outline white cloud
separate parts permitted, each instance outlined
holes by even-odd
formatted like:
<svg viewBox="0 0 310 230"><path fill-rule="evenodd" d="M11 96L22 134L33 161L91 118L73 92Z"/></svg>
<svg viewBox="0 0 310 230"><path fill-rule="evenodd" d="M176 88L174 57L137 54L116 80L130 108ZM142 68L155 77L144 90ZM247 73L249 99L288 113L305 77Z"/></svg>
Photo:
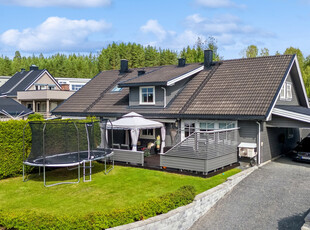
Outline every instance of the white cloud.
<svg viewBox="0 0 310 230"><path fill-rule="evenodd" d="M144 33L149 33L153 34L161 41L165 39L167 34L167 30L166 32L160 24L159 24L157 20L155 20L149 19L146 24L140 27L140 30Z"/></svg>
<svg viewBox="0 0 310 230"><path fill-rule="evenodd" d="M184 21L184 30L179 32L172 32L167 30L155 20L150 20L143 26L139 29L145 34L152 35L154 36L144 37L139 35L143 41L147 44L159 47L179 50L187 46L193 46L197 41L198 37L203 41L207 41L210 36L214 37L219 48L219 52L226 50L235 50L238 48L247 46L252 43L248 41L255 41L254 45L259 43L258 42L261 38L270 38L274 36L272 33L244 24L240 18L234 15L229 14L214 16L216 17L205 17L199 14L194 14L186 17Z"/></svg>
<svg viewBox="0 0 310 230"><path fill-rule="evenodd" d="M245 5L239 5L235 3L230 0L195 0L195 3L200 6L211 8L230 8L234 7L241 8L245 8Z"/></svg>
<svg viewBox="0 0 310 230"><path fill-rule="evenodd" d="M28 28L21 31L12 29L7 31L0 35L0 41L6 46L11 46L21 51L30 52L43 52L66 51L74 51L78 50L81 51L90 49L94 49L97 44L89 41L89 36L95 33L107 31L111 28L111 24L107 23L103 20L99 21L91 20L71 20L66 18L54 17L50 17L36 28Z"/></svg>
<svg viewBox="0 0 310 230"><path fill-rule="evenodd" d="M0 0L0 4L13 5L29 7L70 7L79 8L98 7L103 7L111 5L111 0Z"/></svg>
<svg viewBox="0 0 310 230"><path fill-rule="evenodd" d="M220 35L224 33L251 33L255 30L250 26L246 25L243 25L238 17L231 15L222 15L217 17L211 18L204 18L199 15L200 14L195 14L187 17L185 22L188 28L189 28L194 31L198 31L201 33L209 34L214 36L216 35ZM196 18L200 18L197 21Z"/></svg>

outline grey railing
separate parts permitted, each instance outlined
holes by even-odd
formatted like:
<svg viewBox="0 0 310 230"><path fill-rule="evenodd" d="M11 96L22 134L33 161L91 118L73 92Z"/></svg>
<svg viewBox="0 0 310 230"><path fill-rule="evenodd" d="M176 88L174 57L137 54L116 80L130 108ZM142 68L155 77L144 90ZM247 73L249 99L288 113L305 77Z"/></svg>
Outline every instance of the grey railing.
<svg viewBox="0 0 310 230"><path fill-rule="evenodd" d="M192 153L214 155L226 155L227 151L231 152L231 148L236 149L238 137L238 128L231 128L227 129L223 129L208 131L198 131L191 134L183 140L164 153L168 155L172 153L183 155L182 152L187 151L192 151Z"/></svg>

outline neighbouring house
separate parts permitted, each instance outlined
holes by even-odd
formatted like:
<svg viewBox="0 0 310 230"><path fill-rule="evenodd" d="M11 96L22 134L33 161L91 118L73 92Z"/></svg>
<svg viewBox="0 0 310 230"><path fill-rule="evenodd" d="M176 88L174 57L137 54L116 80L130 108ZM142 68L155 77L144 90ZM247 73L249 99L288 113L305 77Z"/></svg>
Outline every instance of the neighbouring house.
<svg viewBox="0 0 310 230"><path fill-rule="evenodd" d="M0 87L5 83L12 77L10 76L0 76Z"/></svg>
<svg viewBox="0 0 310 230"><path fill-rule="evenodd" d="M28 72L23 69L12 76L5 84L0 87L0 96L9 98L13 99L26 107L34 112L42 113L46 119L51 116L50 111L55 108L66 99L73 94L73 91L62 90L61 86L59 84L51 74L45 69L41 70L33 64Z"/></svg>
<svg viewBox="0 0 310 230"><path fill-rule="evenodd" d="M302 136L301 128L310 128L310 112L308 100L299 67L296 55L283 55L212 62L213 53L209 50L205 50L204 63L186 64L185 59L179 59L178 65L174 65L133 69L128 69L128 60L121 60L121 70L104 71L100 73L62 104L51 112L56 115L69 116L85 116L90 115L114 120L130 112L135 112L141 114L145 117L164 123L166 128L166 146L174 146L176 142L185 140L194 132L238 128L237 137L238 144L253 147L258 156L258 163L262 163L290 150ZM159 130L142 130L139 138L154 140L160 132ZM237 157L237 145L234 150ZM179 140L175 141L178 135Z"/></svg>
<svg viewBox="0 0 310 230"><path fill-rule="evenodd" d="M15 99L4 97L0 97L0 121L6 121L12 119L22 119L27 117L28 115L34 113L29 109L27 108L23 105L14 100Z"/></svg>
<svg viewBox="0 0 310 230"><path fill-rule="evenodd" d="M71 91L76 91L78 90L91 80L92 79L84 78L55 78L61 86L69 87L67 88Z"/></svg>

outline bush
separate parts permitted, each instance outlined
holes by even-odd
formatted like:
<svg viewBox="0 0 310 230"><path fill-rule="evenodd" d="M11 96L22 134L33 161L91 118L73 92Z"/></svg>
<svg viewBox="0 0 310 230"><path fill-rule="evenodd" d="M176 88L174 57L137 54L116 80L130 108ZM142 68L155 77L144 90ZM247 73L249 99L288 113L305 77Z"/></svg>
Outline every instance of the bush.
<svg viewBox="0 0 310 230"><path fill-rule="evenodd" d="M32 113L34 114L30 114L28 117L28 120L44 120L44 116L42 114L36 113Z"/></svg>
<svg viewBox="0 0 310 230"><path fill-rule="evenodd" d="M27 121L21 120L9 120L11 121L0 122L0 163L1 161L0 168L0 179L6 178L12 176L16 176L22 172L23 158L23 130L27 123ZM31 150L31 132L29 126L25 130L25 146L26 156L28 156Z"/></svg>
<svg viewBox="0 0 310 230"><path fill-rule="evenodd" d="M122 225L149 218L161 214L166 213L171 210L184 205L191 203L195 196L195 190L193 186L183 186L176 191L171 193L169 193L157 198L153 198L143 203L137 205L133 207L129 207L124 209L115 209L108 212L96 212L90 213L84 216L71 216L64 214L54 215L56 214L49 214L36 211L29 211L25 210L18 212L12 212L10 213L0 210L0 226L10 229L86 229L104 229Z"/></svg>

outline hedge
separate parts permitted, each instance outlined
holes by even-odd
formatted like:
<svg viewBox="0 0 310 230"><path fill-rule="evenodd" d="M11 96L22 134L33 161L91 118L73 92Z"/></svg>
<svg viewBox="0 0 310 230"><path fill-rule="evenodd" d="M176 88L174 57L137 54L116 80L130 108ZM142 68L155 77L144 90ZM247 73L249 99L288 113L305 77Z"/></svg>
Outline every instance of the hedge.
<svg viewBox="0 0 310 230"><path fill-rule="evenodd" d="M6 212L0 209L0 226L9 229L104 229L122 225L149 218L161 214L165 213L176 208L190 203L194 200L195 194L195 190L193 186L183 186L174 192L166 194L157 198L152 198L147 201L137 205L123 209L116 209L109 211L93 212L83 216L60 214L58 215L26 210L16 212Z"/></svg>
<svg viewBox="0 0 310 230"><path fill-rule="evenodd" d="M23 130L29 120L42 120L42 115L33 114L27 121L23 120L18 120L0 121L0 179L19 175L22 173L23 157ZM31 130L28 125L25 130L25 146L26 156L28 156L31 150L32 139L31 134ZM85 120L68 120L70 119L62 120L57 120L57 122L68 122L72 121L77 122L94 121L95 119L94 117L90 117ZM96 132L96 139L100 139L100 133ZM32 167L27 167L26 166L27 170L32 170ZM59 132L55 131L55 135ZM50 122L56 122L51 120Z"/></svg>
<svg viewBox="0 0 310 230"><path fill-rule="evenodd" d="M22 173L23 151L23 130L28 121L22 120L12 120L0 122L0 179L6 178L11 176L15 176ZM31 149L31 131L28 125L25 131L25 149L27 154L29 154Z"/></svg>

